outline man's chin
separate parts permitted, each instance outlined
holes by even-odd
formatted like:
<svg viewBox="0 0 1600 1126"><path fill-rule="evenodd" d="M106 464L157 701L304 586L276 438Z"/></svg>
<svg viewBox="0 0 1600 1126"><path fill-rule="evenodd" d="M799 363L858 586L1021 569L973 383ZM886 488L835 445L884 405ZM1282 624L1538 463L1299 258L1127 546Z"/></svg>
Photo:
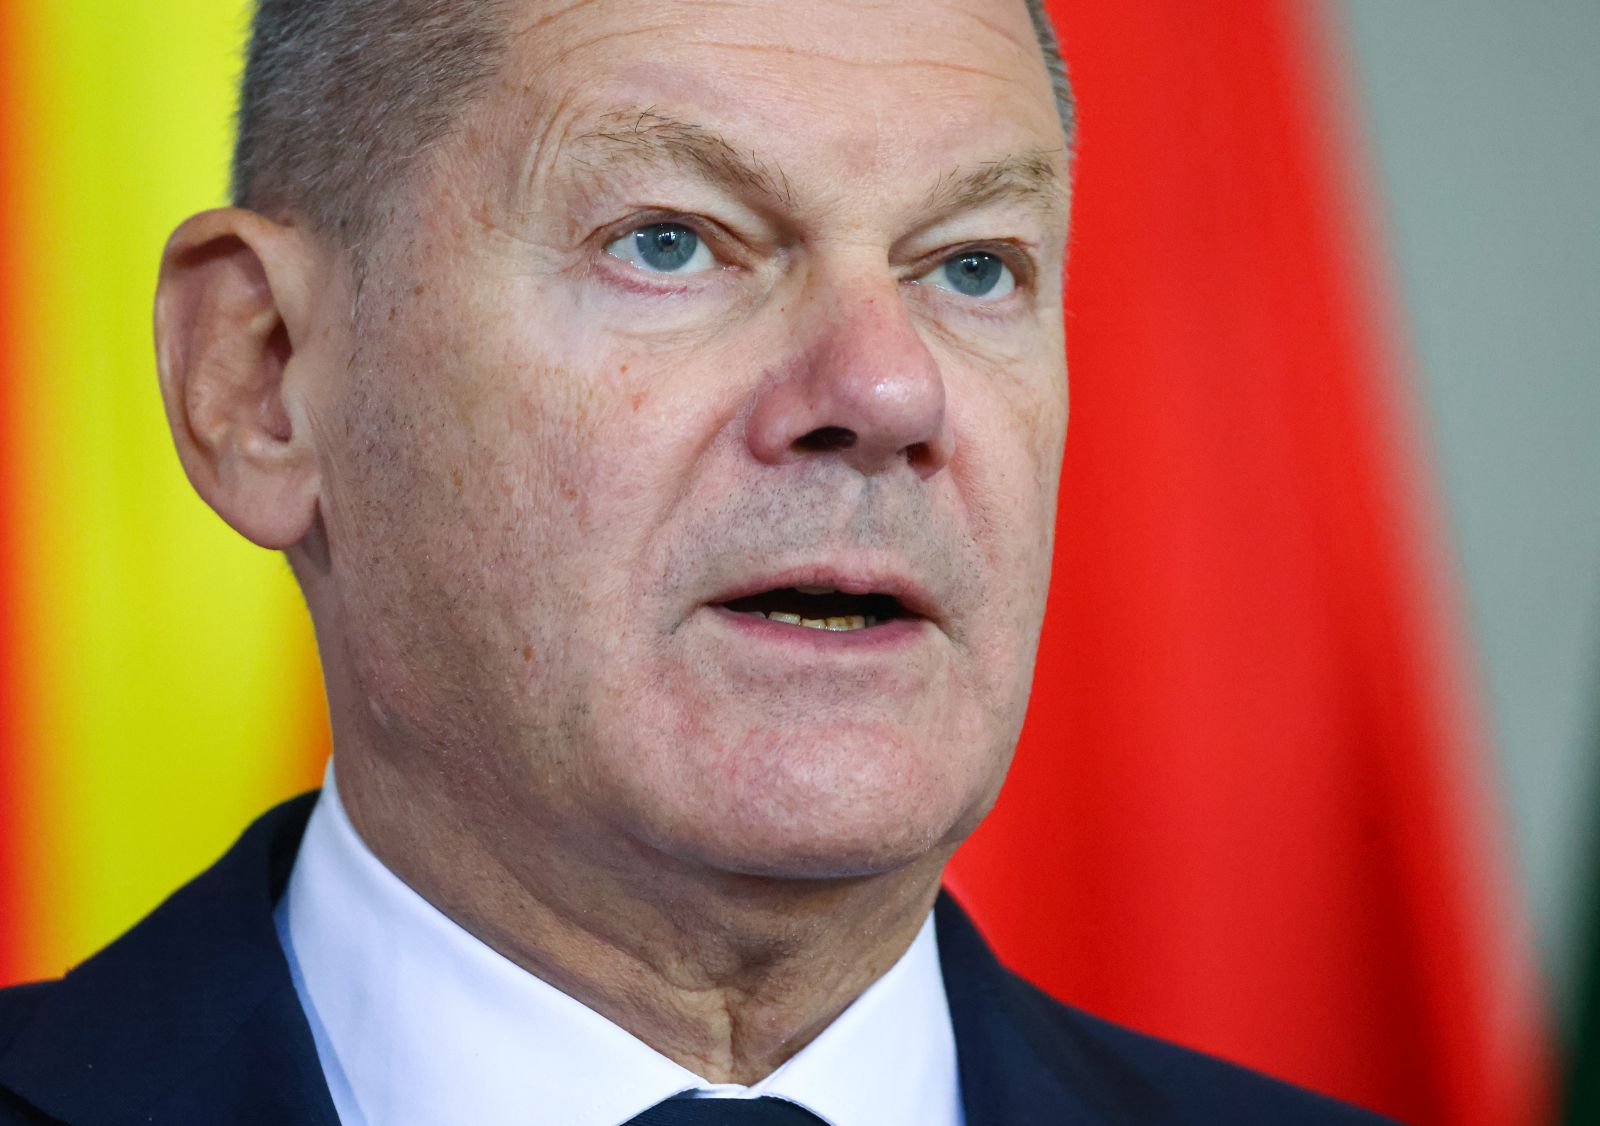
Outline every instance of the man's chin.
<svg viewBox="0 0 1600 1126"><path fill-rule="evenodd" d="M715 867L731 875L755 879L798 882L857 880L887 876L912 867L946 859L933 856L931 847L909 847L899 842L848 840L809 840L778 845L758 850L746 848L706 857Z"/></svg>
<svg viewBox="0 0 1600 1126"><path fill-rule="evenodd" d="M681 858L706 871L756 879L798 882L856 880L885 876L915 868L938 870L988 809L965 809L962 803L950 803L942 813L938 803L925 803L916 809L901 807L868 813L858 806L845 809L817 808L811 818L802 822L785 817L765 821L736 816L720 822L708 815L667 847Z"/></svg>
<svg viewBox="0 0 1600 1126"><path fill-rule="evenodd" d="M623 821L649 848L700 868L740 875L787 879L851 879L891 873L930 858L941 863L986 814L998 792L1010 751L993 732L975 731L958 716L944 717L944 738L935 734L931 722L912 725L881 715L854 720L837 716L821 734L814 723L734 727L735 734L718 733L710 723L705 737L668 741L606 742L608 752L632 761L635 771L612 770L611 778L626 778L627 794L614 794L613 807L630 811Z"/></svg>

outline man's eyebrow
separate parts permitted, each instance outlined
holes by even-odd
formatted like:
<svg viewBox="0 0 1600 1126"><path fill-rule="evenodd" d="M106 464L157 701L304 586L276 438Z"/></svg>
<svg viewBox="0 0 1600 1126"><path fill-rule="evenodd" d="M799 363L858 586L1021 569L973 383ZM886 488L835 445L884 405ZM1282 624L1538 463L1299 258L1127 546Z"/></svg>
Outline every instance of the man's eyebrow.
<svg viewBox="0 0 1600 1126"><path fill-rule="evenodd" d="M574 160L588 168L620 159L665 164L691 170L735 187L753 190L785 205L793 202L790 184L781 171L760 160L753 152L742 151L711 129L674 118L653 109L616 111L601 116L592 129L574 136L571 142L575 149L594 149L600 154L597 162L575 155Z"/></svg>
<svg viewBox="0 0 1600 1126"><path fill-rule="evenodd" d="M930 211L943 214L973 208L998 200L1013 198L1029 201L1044 210L1064 209L1070 195L1049 149L1035 147L995 160L960 169L941 177L928 195L925 205Z"/></svg>

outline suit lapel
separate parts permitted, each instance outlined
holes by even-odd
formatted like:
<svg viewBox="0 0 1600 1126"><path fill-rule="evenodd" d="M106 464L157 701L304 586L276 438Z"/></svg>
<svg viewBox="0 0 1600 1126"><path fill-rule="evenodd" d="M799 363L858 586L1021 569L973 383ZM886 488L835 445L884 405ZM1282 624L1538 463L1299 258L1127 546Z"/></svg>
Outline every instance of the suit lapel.
<svg viewBox="0 0 1600 1126"><path fill-rule="evenodd" d="M179 891L126 935L56 983L41 987L44 997L0 1061L0 1082L49 1114L73 1126L115 1126L122 1123L296 1123L337 1126L337 1120L274 927L272 908L286 881L315 795L306 795L274 809L257 821L216 865Z"/></svg>
<svg viewBox="0 0 1600 1126"><path fill-rule="evenodd" d="M42 998L0 1062L0 1082L47 1113L73 1126L121 1126L126 1123L337 1126L337 1119L274 927L272 908L286 883L315 795L307 794L262 816L215 866L179 891L133 930L58 982L39 987ZM967 1126L1099 1126L1122 1119L1123 1104L1074 1015L1003 969L953 899L942 894L935 913L942 970L954 1028Z"/></svg>
<svg viewBox="0 0 1600 1126"><path fill-rule="evenodd" d="M1118 1112L1120 1102L1114 1090L1107 1087L1105 1074L1089 1064L1095 1053L1076 1033L1069 1011L1003 968L951 896L944 892L936 905L935 918L941 965L955 1033L966 1126L1098 1126L1127 1119Z"/></svg>

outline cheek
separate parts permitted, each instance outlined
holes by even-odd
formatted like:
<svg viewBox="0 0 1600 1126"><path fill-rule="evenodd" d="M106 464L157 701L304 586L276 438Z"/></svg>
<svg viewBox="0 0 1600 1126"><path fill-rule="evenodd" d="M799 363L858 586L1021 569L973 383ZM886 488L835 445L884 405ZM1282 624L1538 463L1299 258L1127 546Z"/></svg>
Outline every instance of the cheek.
<svg viewBox="0 0 1600 1126"><path fill-rule="evenodd" d="M1020 377L1015 371L984 373L976 383L966 383L956 413L960 428L954 472L971 496L978 526L995 533L993 539L1025 554L1041 556L1048 563L1067 421L1066 378L1059 359L1032 378ZM996 575L1031 571L1016 557L994 561Z"/></svg>
<svg viewBox="0 0 1600 1126"><path fill-rule="evenodd" d="M986 694L997 708L1014 708L1018 717L1029 685L1037 637L1043 615L1053 557L1055 511L1067 412L1064 380L1021 381L1014 374L985 376L978 396L966 396L958 405L957 453L949 470L990 579L981 620L968 632L976 664L985 680Z"/></svg>
<svg viewBox="0 0 1600 1126"><path fill-rule="evenodd" d="M471 348L445 332L431 337L413 330L401 341L361 357L334 424L343 431L342 455L330 476L328 519L348 643L369 693L395 721L405 720L428 739L482 737L488 724L531 724L530 699L557 708L562 670L570 672L582 623L596 621L614 590L603 561L620 554L616 538L626 527L604 485L631 479L613 452L631 444L613 428L633 412L625 401L619 413L594 377L545 360L536 361L509 343L497 349ZM474 715L457 715L462 700L476 701Z"/></svg>

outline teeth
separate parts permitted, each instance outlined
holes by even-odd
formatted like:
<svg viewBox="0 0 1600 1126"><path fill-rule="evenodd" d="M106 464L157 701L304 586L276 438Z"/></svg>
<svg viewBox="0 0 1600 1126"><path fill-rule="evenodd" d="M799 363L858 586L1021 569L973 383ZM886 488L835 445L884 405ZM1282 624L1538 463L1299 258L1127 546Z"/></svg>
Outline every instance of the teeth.
<svg viewBox="0 0 1600 1126"><path fill-rule="evenodd" d="M803 594L810 595L824 595L836 593L836 589L828 586L797 586L792 588Z"/></svg>
<svg viewBox="0 0 1600 1126"><path fill-rule="evenodd" d="M859 615L829 617L824 619L810 618L800 618L794 623L806 628L843 632L865 629L869 619ZM780 615L768 615L774 620L780 620ZM787 619L793 615L782 615L781 619Z"/></svg>
<svg viewBox="0 0 1600 1126"><path fill-rule="evenodd" d="M855 631L877 625L877 619L872 616L854 615L823 618L805 618L796 614L776 611L764 614L755 611L756 616L762 616L772 621L807 628L841 632Z"/></svg>

